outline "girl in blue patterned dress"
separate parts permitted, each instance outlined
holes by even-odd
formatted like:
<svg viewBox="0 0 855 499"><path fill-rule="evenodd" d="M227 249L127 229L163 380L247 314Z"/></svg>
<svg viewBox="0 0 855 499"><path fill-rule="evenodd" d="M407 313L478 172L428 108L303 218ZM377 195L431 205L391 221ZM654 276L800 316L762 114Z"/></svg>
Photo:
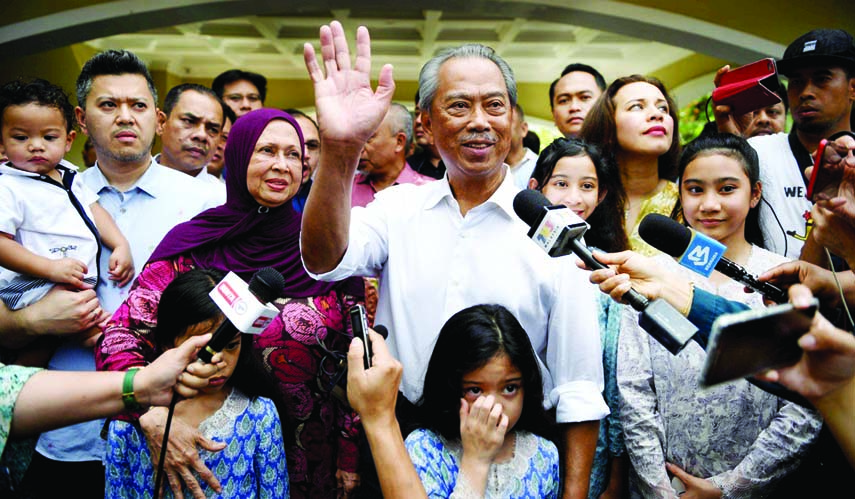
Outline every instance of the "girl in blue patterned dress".
<svg viewBox="0 0 855 499"><path fill-rule="evenodd" d="M276 394L266 373L254 357L250 335L240 333L223 349L220 369L198 396L176 403L175 417L198 428L205 437L216 442L223 442L226 446L216 453L200 449L200 455L208 467L217 477L222 488L219 494L200 479L205 496L228 498L289 498L289 486L282 432L276 404L270 399L259 395ZM220 270L194 269L177 276L164 290L158 306L155 339L162 350L179 345L189 337L214 331L223 319L223 315L208 294L224 275ZM105 498L152 498L154 486L154 467L144 435L135 424L117 420L110 423L105 463L106 473ZM165 487L165 497L173 497L169 487ZM183 492L185 497L193 497L186 487Z"/></svg>
<svg viewBox="0 0 855 499"><path fill-rule="evenodd" d="M576 138L559 138L543 150L529 180L529 188L541 191L552 204L566 206L589 224L590 228L584 235L586 244L609 253L619 252L629 249L629 243L624 226L625 196L617 164L597 146ZM617 350L623 306L610 299L608 295L600 294L599 320L603 354L604 388L603 395L611 413L600 422L599 435L590 477L588 499L625 497L628 464L620 420L620 403L616 378Z"/></svg>
<svg viewBox="0 0 855 499"><path fill-rule="evenodd" d="M411 459L430 498L556 498L559 490L559 468L557 447L542 435L551 429L543 408L543 389L541 371L527 334L513 315L504 307L497 305L477 305L458 312L449 319L441 330L428 365L420 408L423 425L408 436L405 443Z"/></svg>

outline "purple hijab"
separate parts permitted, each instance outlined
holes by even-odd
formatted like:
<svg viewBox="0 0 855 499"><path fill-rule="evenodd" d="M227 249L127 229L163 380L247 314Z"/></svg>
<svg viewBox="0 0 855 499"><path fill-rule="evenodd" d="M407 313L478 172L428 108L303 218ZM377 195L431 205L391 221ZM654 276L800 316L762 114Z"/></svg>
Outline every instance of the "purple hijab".
<svg viewBox="0 0 855 499"><path fill-rule="evenodd" d="M301 215L294 210L290 199L280 206L268 209L260 206L247 189L247 169L257 141L263 131L272 120L281 119L291 124L297 132L302 151L305 147L301 129L293 117L278 109L263 108L247 113L235 122L230 132L225 150L227 200L225 204L206 210L188 221L174 227L162 240L151 256L150 261L162 260L189 254L198 267L232 271L248 282L255 271L265 267L271 267L282 273L286 281L284 297L308 297L326 294L341 283L317 281L309 276L302 265L300 250ZM362 279L353 278L346 281L347 285L343 291L356 296L364 296Z"/></svg>

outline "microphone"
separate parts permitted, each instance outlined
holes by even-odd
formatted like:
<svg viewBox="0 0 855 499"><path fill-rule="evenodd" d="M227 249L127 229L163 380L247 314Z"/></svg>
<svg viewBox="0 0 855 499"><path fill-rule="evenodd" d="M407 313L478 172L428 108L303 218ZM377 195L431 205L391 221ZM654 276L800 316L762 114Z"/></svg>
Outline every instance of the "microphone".
<svg viewBox="0 0 855 499"><path fill-rule="evenodd" d="M709 277L713 270L717 270L726 276L762 294L767 298L777 303L786 303L788 299L786 292L773 284L760 281L743 267L723 256L727 248L719 242L687 227L666 216L658 214L649 214L639 224L639 234L645 241L661 251L678 259L680 264L699 274Z"/></svg>
<svg viewBox="0 0 855 499"><path fill-rule="evenodd" d="M280 295L285 283L284 277L276 270L268 267L258 270L252 277L248 286L242 279L232 272L228 273L225 278L216 285L209 295L226 317L213 334L207 345L199 351L198 358L205 362L210 362L213 355L221 351L235 336L238 332L250 334L260 334L278 314L278 310L270 303Z"/></svg>
<svg viewBox="0 0 855 499"><path fill-rule="evenodd" d="M672 219L660 214L649 214L639 224L639 234L647 243L669 255L678 258L681 265L707 277L715 270L745 285L777 303L786 303L788 299L786 292L767 282L760 282L743 267L722 256L726 250L726 246L707 236L684 226ZM746 377L747 381L767 392L805 407L813 407L803 396L776 383L762 381L752 377ZM701 343L705 350L707 345Z"/></svg>
<svg viewBox="0 0 855 499"><path fill-rule="evenodd" d="M527 189L519 192L515 197L513 203L514 210L519 217L531 227L528 236L552 257L558 257L573 253L589 267L596 270L609 268L595 259L591 252L580 240L589 227L586 222L564 206L552 206L546 197L537 191ZM674 355L680 352L698 331L696 327L666 301L662 299L651 301L634 289L630 289L622 298L635 310L641 312L639 325Z"/></svg>

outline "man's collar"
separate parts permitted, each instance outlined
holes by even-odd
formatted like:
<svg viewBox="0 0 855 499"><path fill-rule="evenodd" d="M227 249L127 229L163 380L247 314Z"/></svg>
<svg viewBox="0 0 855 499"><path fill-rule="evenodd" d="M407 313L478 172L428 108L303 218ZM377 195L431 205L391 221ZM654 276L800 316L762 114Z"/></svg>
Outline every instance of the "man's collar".
<svg viewBox="0 0 855 499"><path fill-rule="evenodd" d="M162 173L166 167L159 164L153 156L146 170L136 182L128 191L132 190L136 188L156 198L161 194L165 194L164 189L164 183L168 183L169 179L161 179ZM96 193L100 193L103 189L112 186L96 161L95 165L86 171L93 170L94 179L91 183L93 189Z"/></svg>
<svg viewBox="0 0 855 499"><path fill-rule="evenodd" d="M154 162L158 163L160 165L174 170L180 173L187 175L188 177L202 179L204 178L204 175L208 175L207 167L208 165L203 166L195 176L188 174L182 170L177 168L173 168L161 162L162 157L162 153L159 153L153 157Z"/></svg>
<svg viewBox="0 0 855 499"><path fill-rule="evenodd" d="M405 160L404 165L397 177L390 186L397 185L403 183L411 183L418 175L409 165ZM364 173L357 171L354 181L359 184L369 185L376 193L377 191L372 181L370 176Z"/></svg>
<svg viewBox="0 0 855 499"><path fill-rule="evenodd" d="M403 167L394 183L394 184L405 183L413 183L421 175L416 172L412 168L406 160Z"/></svg>
<svg viewBox="0 0 855 499"><path fill-rule="evenodd" d="M369 176L363 173L358 171L355 176L354 181L358 184L362 184L371 186L372 185Z"/></svg>
<svg viewBox="0 0 855 499"><path fill-rule="evenodd" d="M515 184L507 164L503 164L504 170L504 177L498 188L482 205L490 203L495 205L501 209L508 217L512 219L516 217L513 207L513 199L520 190ZM441 179L430 184L433 188L426 199L424 209L431 209L438 205L441 201L447 197L453 198L453 194L448 179L448 173L446 172L445 176Z"/></svg>
<svg viewBox="0 0 855 499"><path fill-rule="evenodd" d="M507 216L511 219L517 218L513 206L513 200L520 190L515 184L514 179L507 164L504 164L505 172L504 178L498 189L493 194L485 203L493 203L503 210Z"/></svg>
<svg viewBox="0 0 855 499"><path fill-rule="evenodd" d="M806 168L813 165L813 158L799 139L795 126L788 135L788 140L791 151L796 161L800 171L803 174Z"/></svg>

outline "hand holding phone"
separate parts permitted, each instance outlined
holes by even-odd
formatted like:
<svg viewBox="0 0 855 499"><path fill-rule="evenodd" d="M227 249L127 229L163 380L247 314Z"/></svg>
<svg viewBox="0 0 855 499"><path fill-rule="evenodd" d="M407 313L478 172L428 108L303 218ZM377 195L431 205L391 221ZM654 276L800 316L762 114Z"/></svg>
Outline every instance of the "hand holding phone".
<svg viewBox="0 0 855 499"><path fill-rule="evenodd" d="M771 106L782 101L776 92L780 85L778 79L776 67L774 59L766 58L731 70L723 74L712 94L712 100L717 105L730 105L731 113L734 117L741 116L753 111Z"/></svg>
<svg viewBox="0 0 855 499"><path fill-rule="evenodd" d="M708 386L750 376L768 370L792 365L801 358L802 350L797 340L809 330L819 302L815 299L811 306L806 308L797 308L790 304L784 304L757 310L748 310L719 317L714 323L707 350L707 356L701 376L700 386Z"/></svg>
<svg viewBox="0 0 855 499"><path fill-rule="evenodd" d="M364 353L363 360L365 369L370 368L372 355L371 342L368 336L368 329L366 311L363 305L358 304L350 308L349 313L352 328L354 337L358 337L362 340Z"/></svg>
<svg viewBox="0 0 855 499"><path fill-rule="evenodd" d="M852 153L855 149L855 138L847 136L841 136L832 141L821 140L814 157L814 164L811 169L806 196L813 202L825 199L830 199L842 195L843 191L849 192L853 183L852 178L855 167L855 158Z"/></svg>
<svg viewBox="0 0 855 499"><path fill-rule="evenodd" d="M826 158L826 152L828 148L828 153L832 152L828 147L828 140L822 139L819 144L815 154L810 178L807 187L806 196L811 202L816 202L818 198L817 194L821 192L831 184L833 179L830 171L828 167L828 158Z"/></svg>

